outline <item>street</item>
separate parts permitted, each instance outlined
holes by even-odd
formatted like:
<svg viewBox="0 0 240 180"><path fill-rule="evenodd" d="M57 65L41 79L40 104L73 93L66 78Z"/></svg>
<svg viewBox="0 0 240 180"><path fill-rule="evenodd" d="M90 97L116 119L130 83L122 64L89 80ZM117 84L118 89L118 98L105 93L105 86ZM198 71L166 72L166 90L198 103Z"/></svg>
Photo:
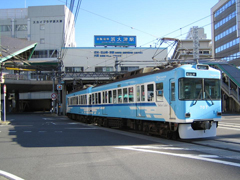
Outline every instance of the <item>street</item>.
<svg viewBox="0 0 240 180"><path fill-rule="evenodd" d="M213 138L183 141L176 141L117 130L79 123L71 120L64 116L53 116L49 114L18 114L14 115L8 115L7 119L11 121L11 125L6 126L0 125L0 180L5 176L3 173L9 173L23 179L45 180L49 179L53 180L58 179L83 179L87 180L98 179L135 179L139 180L150 179L239 179L240 175L240 120L239 116L224 116L222 121L219 125L218 132L218 136Z"/></svg>

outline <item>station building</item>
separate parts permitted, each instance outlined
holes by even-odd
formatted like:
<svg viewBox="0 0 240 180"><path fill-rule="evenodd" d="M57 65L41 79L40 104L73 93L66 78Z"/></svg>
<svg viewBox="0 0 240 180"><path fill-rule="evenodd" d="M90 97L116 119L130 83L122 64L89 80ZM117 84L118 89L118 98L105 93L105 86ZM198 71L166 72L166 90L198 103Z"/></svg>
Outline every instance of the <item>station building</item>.
<svg viewBox="0 0 240 180"><path fill-rule="evenodd" d="M2 36L8 36L14 38L25 39L29 41L36 42L37 46L31 60L29 61L56 61L62 47L76 47L75 34L74 17L71 11L64 5L55 5L53 6L31 6L27 8L7 9L0 9L0 31Z"/></svg>

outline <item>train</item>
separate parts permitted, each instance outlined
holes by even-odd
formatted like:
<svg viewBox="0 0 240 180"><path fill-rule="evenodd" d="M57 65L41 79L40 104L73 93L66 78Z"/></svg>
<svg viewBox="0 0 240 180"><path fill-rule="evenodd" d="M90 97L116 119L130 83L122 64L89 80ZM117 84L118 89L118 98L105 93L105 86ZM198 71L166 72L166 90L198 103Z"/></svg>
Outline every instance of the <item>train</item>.
<svg viewBox="0 0 240 180"><path fill-rule="evenodd" d="M160 66L153 68L147 68L134 71L119 76L112 81L106 84L92 86L88 86L80 90L66 94L66 113L69 118L81 121L87 123L94 123L100 126L109 127L126 128L144 132L151 135L158 135L173 139L189 139L213 137L216 136L216 131L222 114L221 109L221 72L206 64L186 64L182 65L178 64L170 65L164 68Z"/></svg>

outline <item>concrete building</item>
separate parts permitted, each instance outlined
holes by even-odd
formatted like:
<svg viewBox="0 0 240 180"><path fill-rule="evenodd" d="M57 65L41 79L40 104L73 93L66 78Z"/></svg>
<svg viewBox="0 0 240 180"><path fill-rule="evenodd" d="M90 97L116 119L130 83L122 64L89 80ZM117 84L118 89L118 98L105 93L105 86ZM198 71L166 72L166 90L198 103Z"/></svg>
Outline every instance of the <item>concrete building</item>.
<svg viewBox="0 0 240 180"><path fill-rule="evenodd" d="M65 73L84 72L98 72L96 73L105 72L116 72L114 71L123 72L127 72L139 69L145 67L151 67L159 65L166 62L167 55L168 53L166 48L162 48L158 49L159 48L145 47L127 47L129 48L123 47L73 47L69 48L65 48L67 52L63 61L64 66L63 70ZM156 52L157 51L162 51L155 58L155 60L151 59ZM117 62L118 66L116 66ZM116 68L117 67L117 71Z"/></svg>
<svg viewBox="0 0 240 180"><path fill-rule="evenodd" d="M190 28L190 29L186 37L187 38L183 40L179 40L176 46L172 56L171 59L176 60L181 60L194 59L194 55L193 57L194 51L194 41L193 28ZM212 52L211 39L206 39L206 35L204 32L204 28L197 28L198 32L197 34L198 38L199 45L198 49L199 53L199 59L208 59L212 57Z"/></svg>
<svg viewBox="0 0 240 180"><path fill-rule="evenodd" d="M240 66L240 49L239 42L240 14L240 0L219 0L219 2L211 9L212 21L212 47L213 57L217 59L220 59L228 61L228 62L237 66Z"/></svg>
<svg viewBox="0 0 240 180"><path fill-rule="evenodd" d="M58 57L62 47L76 47L75 34L74 17L71 11L64 5L56 5L54 6L34 6L26 8L16 9L0 9L0 30L2 35L11 37L15 38L26 39L30 41L37 42L37 46L31 60L29 60L34 62L39 61L57 61L57 57Z"/></svg>

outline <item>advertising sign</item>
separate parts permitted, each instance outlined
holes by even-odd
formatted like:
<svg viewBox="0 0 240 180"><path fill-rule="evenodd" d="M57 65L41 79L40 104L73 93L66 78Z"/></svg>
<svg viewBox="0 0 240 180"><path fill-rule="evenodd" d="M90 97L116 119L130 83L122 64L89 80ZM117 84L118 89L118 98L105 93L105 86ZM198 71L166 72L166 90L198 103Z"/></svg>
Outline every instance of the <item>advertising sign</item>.
<svg viewBox="0 0 240 180"><path fill-rule="evenodd" d="M100 35L96 35L95 37L94 35L94 46L136 46L136 36L110 36L108 35L104 36Z"/></svg>

